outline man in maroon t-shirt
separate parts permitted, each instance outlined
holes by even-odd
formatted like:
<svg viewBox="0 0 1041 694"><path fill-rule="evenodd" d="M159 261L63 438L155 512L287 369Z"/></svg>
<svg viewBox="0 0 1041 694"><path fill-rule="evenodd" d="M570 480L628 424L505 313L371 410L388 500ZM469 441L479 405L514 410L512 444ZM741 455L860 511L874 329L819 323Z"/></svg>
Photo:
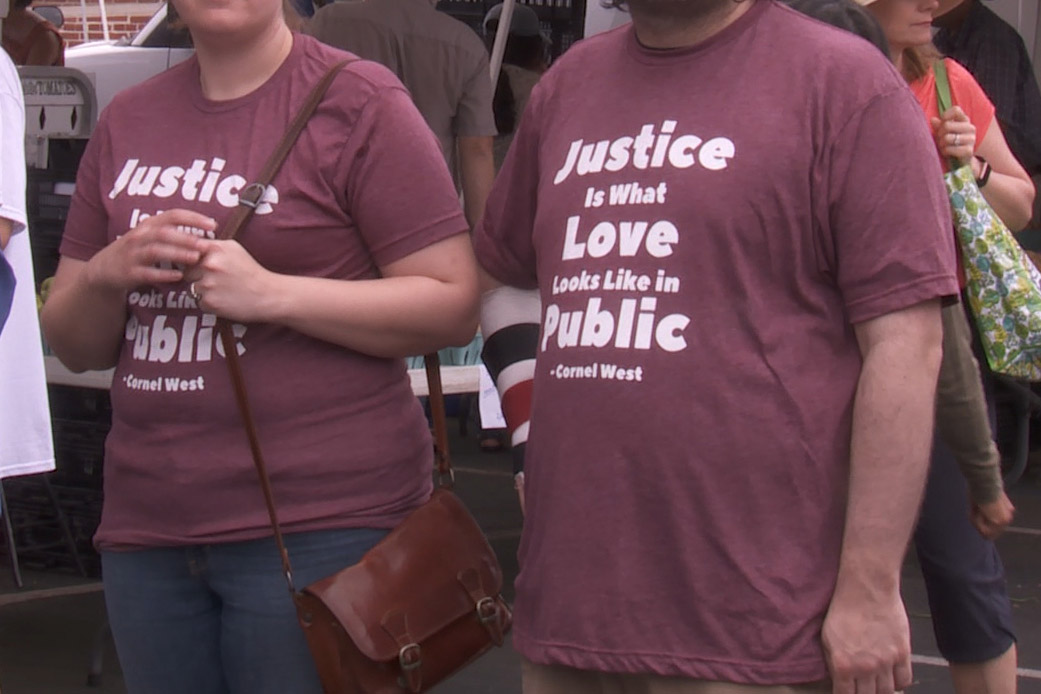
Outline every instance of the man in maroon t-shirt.
<svg viewBox="0 0 1041 694"><path fill-rule="evenodd" d="M633 23L574 46L537 85L475 235L477 255L488 276L482 319L486 361L495 373L515 442L526 440L525 527L520 549L514 644L524 658L525 694L619 691L628 678L647 679L648 691L702 692L708 680L752 688L888 692L911 684L909 630L899 591L899 568L918 507L928 458L940 344L939 300L956 292L947 198L918 106L895 70L872 45L766 0L630 1Z"/></svg>

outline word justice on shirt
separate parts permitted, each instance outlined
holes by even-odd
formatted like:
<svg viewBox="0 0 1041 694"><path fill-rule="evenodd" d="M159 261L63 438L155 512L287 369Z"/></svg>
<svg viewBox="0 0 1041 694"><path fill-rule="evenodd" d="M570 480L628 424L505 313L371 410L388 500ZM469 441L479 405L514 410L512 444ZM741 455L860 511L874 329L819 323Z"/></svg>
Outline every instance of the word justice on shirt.
<svg viewBox="0 0 1041 694"><path fill-rule="evenodd" d="M690 133L676 135L677 120L664 120L659 129L653 124L644 124L636 135L623 135L612 140L608 139L588 143L583 139L572 140L563 164L553 179L555 185L561 184L573 174L579 177L602 172L619 172L630 166L637 170L660 169L667 165L677 169L687 169L697 164L708 170L715 171L725 169L736 151L733 141L725 137L714 137L706 141L700 136Z"/></svg>
<svg viewBox="0 0 1041 694"><path fill-rule="evenodd" d="M126 160L107 197L115 201L120 195L136 197L172 198L177 195L186 202L207 202L215 201L223 207L232 208L239 203L239 193L250 182L240 174L223 172L227 161L216 157L211 160L196 159L186 166L173 165L167 166L144 164L136 158ZM275 186L268 185L255 211L257 215L270 214L280 198Z"/></svg>

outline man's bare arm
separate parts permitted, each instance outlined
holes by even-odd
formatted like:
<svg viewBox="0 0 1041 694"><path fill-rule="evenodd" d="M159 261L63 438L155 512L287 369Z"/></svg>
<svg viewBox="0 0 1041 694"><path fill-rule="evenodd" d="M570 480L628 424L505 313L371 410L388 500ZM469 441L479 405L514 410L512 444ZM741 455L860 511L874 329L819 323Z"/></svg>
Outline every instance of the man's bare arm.
<svg viewBox="0 0 1041 694"><path fill-rule="evenodd" d="M495 176L493 148L493 138L489 136L460 136L457 141L465 216L472 230L480 220Z"/></svg>
<svg viewBox="0 0 1041 694"><path fill-rule="evenodd" d="M931 449L936 385L942 348L939 300L932 300L855 325L855 332L864 359L854 404L847 513L837 583L821 634L836 694L870 691L887 694L911 685L909 625L899 592L900 568L919 508Z"/></svg>

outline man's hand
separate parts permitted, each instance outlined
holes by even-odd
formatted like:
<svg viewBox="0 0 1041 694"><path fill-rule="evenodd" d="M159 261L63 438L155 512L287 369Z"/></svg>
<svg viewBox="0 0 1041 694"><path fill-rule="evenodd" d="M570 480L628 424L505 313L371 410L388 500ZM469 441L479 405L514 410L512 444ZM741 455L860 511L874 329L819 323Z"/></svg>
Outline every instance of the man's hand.
<svg viewBox="0 0 1041 694"><path fill-rule="evenodd" d="M832 679L834 694L892 694L909 686L912 681L910 635L908 619L898 591L876 598L847 592L843 597L837 592L831 603L823 625L822 638L826 659Z"/></svg>
<svg viewBox="0 0 1041 694"><path fill-rule="evenodd" d="M1015 508L1006 493L1002 491L997 499L987 504L973 504L970 511L970 517L974 526L983 537L992 540L1001 535L1013 519Z"/></svg>

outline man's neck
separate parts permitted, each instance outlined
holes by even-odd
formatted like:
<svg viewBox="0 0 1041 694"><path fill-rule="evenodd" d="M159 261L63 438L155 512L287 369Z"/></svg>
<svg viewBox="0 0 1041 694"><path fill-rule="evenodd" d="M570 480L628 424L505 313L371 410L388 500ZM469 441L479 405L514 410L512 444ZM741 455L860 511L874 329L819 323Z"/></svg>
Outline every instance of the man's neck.
<svg viewBox="0 0 1041 694"><path fill-rule="evenodd" d="M753 6L756 0L718 0L715 7L695 16L680 16L648 11L643 7L634 4L630 6L634 29L639 42L646 47L656 49L670 49L690 47L700 43L717 34L738 19Z"/></svg>

